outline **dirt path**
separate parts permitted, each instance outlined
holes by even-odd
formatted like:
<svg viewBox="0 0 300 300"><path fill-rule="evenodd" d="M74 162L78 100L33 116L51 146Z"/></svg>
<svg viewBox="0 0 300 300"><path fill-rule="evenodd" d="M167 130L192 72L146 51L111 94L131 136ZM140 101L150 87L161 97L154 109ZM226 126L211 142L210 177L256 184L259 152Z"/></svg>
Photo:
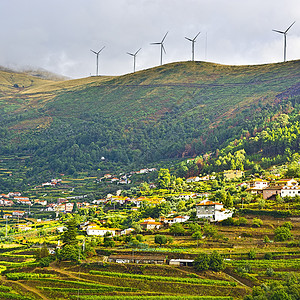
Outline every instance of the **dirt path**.
<svg viewBox="0 0 300 300"><path fill-rule="evenodd" d="M30 292L36 296L37 296L41 299L46 300L51 300L45 296L42 294L41 294L39 290L33 287L29 286L24 283L18 282L20 281L14 281L8 280L4 277L6 276L1 276L1 282L9 282L15 284L17 284L22 287L25 291L29 291Z"/></svg>
<svg viewBox="0 0 300 300"><path fill-rule="evenodd" d="M224 274L236 282L240 285L247 288L248 289L252 289L253 286L248 285L242 282L230 274L228 274L230 273L225 271L227 270L222 271L224 272Z"/></svg>

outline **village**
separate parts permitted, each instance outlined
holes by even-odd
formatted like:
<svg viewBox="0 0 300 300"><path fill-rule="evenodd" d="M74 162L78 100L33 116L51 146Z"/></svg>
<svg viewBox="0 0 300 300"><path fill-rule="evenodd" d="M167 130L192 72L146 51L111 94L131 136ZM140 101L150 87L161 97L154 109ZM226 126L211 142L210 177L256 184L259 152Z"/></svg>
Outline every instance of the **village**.
<svg viewBox="0 0 300 300"><path fill-rule="evenodd" d="M0 195L0 216L11 224L11 232L29 231L34 230L33 223L45 221L52 222L63 220L65 215L70 216L77 214L85 216L80 224L80 230L88 236L103 236L107 235L116 236L134 233L136 229L129 226L122 220L117 221L117 226L111 227L110 215L115 214L128 214L137 213L134 224L138 226L138 231L158 233L160 229L167 228L177 223L194 222L198 220L206 220L214 224L233 217L236 208L244 208L245 192L252 205L264 201L300 196L300 185L295 179L287 179L267 180L259 178L244 180L244 172L239 170L226 170L223 174L224 181L235 187L235 190L244 191L242 198L238 192L233 202L229 204L218 198L218 190L211 192L212 188L216 181L216 175L197 176L187 178L184 183L186 192L171 192L165 190L163 194L158 189L155 183L149 183L149 192L141 192L136 196L126 196L120 188L115 195L108 193L104 199L87 199L87 195L82 195L63 197L63 193L55 199L45 199L45 193L40 199L25 197L19 192L12 192ZM123 174L119 177L107 174L97 180L97 182L105 181L115 185L123 184L130 184L130 178L134 172ZM143 210L147 207L158 207L170 202L170 194L174 205L166 210L161 209L159 215L150 213L148 217L143 217ZM43 183L41 187L55 191L62 183L62 179L52 179L51 181ZM154 169L142 169L135 174L144 174L158 170ZM56 229L62 233L65 227L59 225ZM202 186L202 192L192 190L198 186ZM39 213L43 214L44 218L36 217Z"/></svg>

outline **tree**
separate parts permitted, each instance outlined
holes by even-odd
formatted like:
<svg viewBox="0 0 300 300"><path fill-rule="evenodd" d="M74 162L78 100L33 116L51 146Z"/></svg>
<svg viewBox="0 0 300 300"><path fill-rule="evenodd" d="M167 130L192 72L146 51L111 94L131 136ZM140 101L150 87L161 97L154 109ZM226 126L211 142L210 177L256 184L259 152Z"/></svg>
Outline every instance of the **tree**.
<svg viewBox="0 0 300 300"><path fill-rule="evenodd" d="M174 236L177 235L183 235L185 234L185 230L183 226L181 225L183 224L178 223L174 223L176 224L171 225L170 230L169 228L170 233L174 234Z"/></svg>
<svg viewBox="0 0 300 300"><path fill-rule="evenodd" d="M195 258L194 262L194 266L197 271L204 271L209 269L209 265L210 261L209 255L205 253L201 253Z"/></svg>
<svg viewBox="0 0 300 300"><path fill-rule="evenodd" d="M232 208L233 206L233 200L231 195L228 191L227 194L224 200L223 201L224 207L227 208Z"/></svg>
<svg viewBox="0 0 300 300"><path fill-rule="evenodd" d="M62 237L62 238L64 245L75 245L78 243L76 238L77 236L77 223L75 219L73 218L69 220L66 225L67 229L67 230L63 232Z"/></svg>
<svg viewBox="0 0 300 300"><path fill-rule="evenodd" d="M158 188L160 188L164 189L169 187L171 181L171 177L170 173L168 169L160 169L159 173L158 174Z"/></svg>
<svg viewBox="0 0 300 300"><path fill-rule="evenodd" d="M204 234L208 237L212 237L213 238L217 236L218 235L218 231L216 227L215 226L208 223L206 223L205 225L204 223L203 230Z"/></svg>
<svg viewBox="0 0 300 300"><path fill-rule="evenodd" d="M77 245L71 244L66 244L62 249L59 255L60 260L74 261L78 261L79 257L79 249Z"/></svg>
<svg viewBox="0 0 300 300"><path fill-rule="evenodd" d="M192 238L197 240L197 248L198 246L198 240L203 238L201 237L203 236L201 231L196 231L192 234Z"/></svg>
<svg viewBox="0 0 300 300"><path fill-rule="evenodd" d="M160 245L161 246L162 244L166 244L167 242L168 241L166 236L164 235L157 234L156 236L155 234L155 243Z"/></svg>
<svg viewBox="0 0 300 300"><path fill-rule="evenodd" d="M214 271L222 271L220 270L224 269L224 260L220 253L215 250L210 254L209 261L209 268Z"/></svg>

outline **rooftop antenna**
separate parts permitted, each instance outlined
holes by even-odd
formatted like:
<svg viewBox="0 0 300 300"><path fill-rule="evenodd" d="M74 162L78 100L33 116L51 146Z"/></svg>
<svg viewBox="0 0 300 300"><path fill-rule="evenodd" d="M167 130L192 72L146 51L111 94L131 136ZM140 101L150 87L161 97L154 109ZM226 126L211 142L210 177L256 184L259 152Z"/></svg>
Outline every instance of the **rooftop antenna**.
<svg viewBox="0 0 300 300"><path fill-rule="evenodd" d="M96 61L96 76L98 76L98 60L100 52L106 47L104 46L97 52L91 49L89 50L92 51L95 55L96 53L96 58L97 56Z"/></svg>
<svg viewBox="0 0 300 300"><path fill-rule="evenodd" d="M184 38L192 42L192 61L194 61L194 45L197 37L199 36L200 32L198 32L198 33L193 39L186 37Z"/></svg>
<svg viewBox="0 0 300 300"><path fill-rule="evenodd" d="M284 35L284 62L286 62L286 39L287 33L292 26L294 25L295 21L284 31L274 30L273 31Z"/></svg>
<svg viewBox="0 0 300 300"><path fill-rule="evenodd" d="M162 62L163 50L165 54L166 52L164 46L164 44L163 44L166 37L168 33L169 32L167 32L161 41L162 42L152 43L150 44L153 45L160 45L161 47L161 52L160 61L160 65L162 65Z"/></svg>
<svg viewBox="0 0 300 300"><path fill-rule="evenodd" d="M140 47L134 54L132 53L127 52L127 54L133 56L134 65L133 69L134 71L133 72L135 73L136 60L136 56L137 54L141 49Z"/></svg>

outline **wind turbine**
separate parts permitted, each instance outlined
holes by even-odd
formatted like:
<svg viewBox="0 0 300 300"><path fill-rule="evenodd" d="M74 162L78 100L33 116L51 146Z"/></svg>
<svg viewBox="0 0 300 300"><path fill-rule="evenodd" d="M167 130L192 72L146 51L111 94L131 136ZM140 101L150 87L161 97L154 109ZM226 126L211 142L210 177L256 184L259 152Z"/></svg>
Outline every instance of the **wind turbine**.
<svg viewBox="0 0 300 300"><path fill-rule="evenodd" d="M96 58L97 56L96 61L96 76L98 76L98 60L100 52L106 47L104 46L97 52L95 51L90 49L90 51L92 51L95 55L96 53Z"/></svg>
<svg viewBox="0 0 300 300"><path fill-rule="evenodd" d="M127 52L127 54L133 56L134 64L134 74L135 72L136 61L136 57L137 53L141 50L141 48L137 50L134 54Z"/></svg>
<svg viewBox="0 0 300 300"><path fill-rule="evenodd" d="M273 31L284 35L284 62L286 62L286 38L288 30L294 25L295 21L284 31L273 30Z"/></svg>
<svg viewBox="0 0 300 300"><path fill-rule="evenodd" d="M199 36L200 32L198 32L198 33L193 39L186 37L184 38L192 42L192 61L194 61L194 45L197 37Z"/></svg>
<svg viewBox="0 0 300 300"><path fill-rule="evenodd" d="M163 50L165 54L166 52L164 46L164 44L163 44L166 37L168 33L169 32L167 32L161 41L162 42L152 43L150 44L153 45L160 45L161 47L161 54L160 65L162 65L162 60Z"/></svg>

